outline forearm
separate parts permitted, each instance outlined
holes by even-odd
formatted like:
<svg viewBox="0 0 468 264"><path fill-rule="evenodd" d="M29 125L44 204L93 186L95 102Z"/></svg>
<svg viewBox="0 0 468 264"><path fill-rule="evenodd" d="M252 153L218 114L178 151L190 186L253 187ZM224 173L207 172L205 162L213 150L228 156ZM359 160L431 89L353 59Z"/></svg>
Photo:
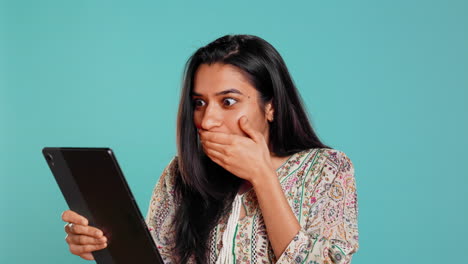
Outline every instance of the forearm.
<svg viewBox="0 0 468 264"><path fill-rule="evenodd" d="M255 179L258 179L252 183L254 189L256 193L257 198L265 223L269 240L271 244L276 257L279 258L296 234L300 231L301 227L288 202L284 194L279 181L275 172L271 170L265 170L267 171Z"/></svg>

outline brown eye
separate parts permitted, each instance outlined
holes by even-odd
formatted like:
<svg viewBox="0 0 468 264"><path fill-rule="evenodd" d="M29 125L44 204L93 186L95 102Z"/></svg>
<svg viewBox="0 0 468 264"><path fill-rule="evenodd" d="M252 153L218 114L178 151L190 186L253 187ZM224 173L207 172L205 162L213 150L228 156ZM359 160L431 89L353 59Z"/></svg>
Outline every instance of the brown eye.
<svg viewBox="0 0 468 264"><path fill-rule="evenodd" d="M193 103L195 107L200 107L205 105L205 102L203 100L199 99L195 99L194 98Z"/></svg>
<svg viewBox="0 0 468 264"><path fill-rule="evenodd" d="M236 102L237 104L237 100L233 98L224 98L223 100L223 104L226 106L231 106L235 104Z"/></svg>

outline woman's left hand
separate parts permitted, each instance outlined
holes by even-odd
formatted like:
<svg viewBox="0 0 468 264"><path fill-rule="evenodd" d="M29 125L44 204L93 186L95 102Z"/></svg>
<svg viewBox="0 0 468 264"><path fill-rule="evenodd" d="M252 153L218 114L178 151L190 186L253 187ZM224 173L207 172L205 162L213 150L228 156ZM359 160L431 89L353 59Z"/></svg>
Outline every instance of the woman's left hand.
<svg viewBox="0 0 468 264"><path fill-rule="evenodd" d="M220 132L200 131L200 138L204 151L208 157L218 164L238 177L247 180L252 184L256 181L260 180L259 177L267 176L268 172L274 171L271 160L269 149L264 136L259 132L254 130L250 125L246 117L244 116L239 119L240 127L247 135L248 137L224 133Z"/></svg>

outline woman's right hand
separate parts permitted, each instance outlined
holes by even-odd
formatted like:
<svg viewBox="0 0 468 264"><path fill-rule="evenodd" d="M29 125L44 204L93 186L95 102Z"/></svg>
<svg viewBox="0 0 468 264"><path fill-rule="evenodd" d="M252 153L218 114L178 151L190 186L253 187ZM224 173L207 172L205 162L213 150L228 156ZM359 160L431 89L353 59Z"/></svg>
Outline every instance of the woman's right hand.
<svg viewBox="0 0 468 264"><path fill-rule="evenodd" d="M103 234L103 232L99 229L88 225L88 220L84 217L73 211L69 210L63 212L62 217L63 222L64 221L68 223L65 226L65 231L67 235L65 239L69 246L69 249L71 253L81 257L82 258L88 260L95 260L91 252L103 249L107 247L107 238Z"/></svg>

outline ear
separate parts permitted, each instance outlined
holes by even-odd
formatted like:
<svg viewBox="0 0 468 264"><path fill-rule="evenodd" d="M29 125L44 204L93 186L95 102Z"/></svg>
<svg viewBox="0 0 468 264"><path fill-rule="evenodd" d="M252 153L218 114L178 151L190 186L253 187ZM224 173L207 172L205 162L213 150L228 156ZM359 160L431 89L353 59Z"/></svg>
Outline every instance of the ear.
<svg viewBox="0 0 468 264"><path fill-rule="evenodd" d="M265 106L265 111L266 119L269 121L267 122L272 122L274 119L274 113L273 100L270 100Z"/></svg>

